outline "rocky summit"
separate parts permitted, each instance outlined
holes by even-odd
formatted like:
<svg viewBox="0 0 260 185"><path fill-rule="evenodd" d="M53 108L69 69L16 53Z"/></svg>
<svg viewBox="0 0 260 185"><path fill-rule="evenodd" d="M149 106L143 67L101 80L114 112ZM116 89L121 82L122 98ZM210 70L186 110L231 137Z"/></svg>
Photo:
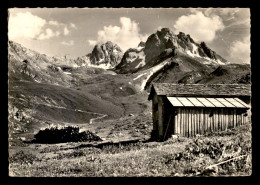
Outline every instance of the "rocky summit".
<svg viewBox="0 0 260 185"><path fill-rule="evenodd" d="M132 48L126 51L120 63L116 68L119 73L137 72L137 71L155 66L163 60L167 58L175 56L179 53L181 55L185 55L199 61L200 63L211 64L215 64L217 65L222 64L226 64L229 62L223 58L214 51L207 46L205 42L197 43L192 39L190 35L179 31L179 34L175 34L168 28L162 28L159 32L159 30L155 33L151 34L148 38L146 42L141 42L137 48Z"/></svg>
<svg viewBox="0 0 260 185"><path fill-rule="evenodd" d="M103 44L96 44L93 50L89 56L90 62L92 65L103 66L107 68L112 68L116 66L120 62L123 55L123 52L119 46L115 44L110 41L107 42Z"/></svg>

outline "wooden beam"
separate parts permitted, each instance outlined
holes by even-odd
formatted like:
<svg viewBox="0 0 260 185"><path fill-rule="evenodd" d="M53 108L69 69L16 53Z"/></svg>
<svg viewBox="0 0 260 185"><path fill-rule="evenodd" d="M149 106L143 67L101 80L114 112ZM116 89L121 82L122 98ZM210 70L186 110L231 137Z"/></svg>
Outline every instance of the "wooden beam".
<svg viewBox="0 0 260 185"><path fill-rule="evenodd" d="M163 131L164 115L165 111L164 110L164 104L162 96L158 96L158 114L159 112L158 121L158 135L160 140L164 139L163 138Z"/></svg>
<svg viewBox="0 0 260 185"><path fill-rule="evenodd" d="M233 114L234 123L234 127L237 127L237 122L236 115L237 113L235 108Z"/></svg>

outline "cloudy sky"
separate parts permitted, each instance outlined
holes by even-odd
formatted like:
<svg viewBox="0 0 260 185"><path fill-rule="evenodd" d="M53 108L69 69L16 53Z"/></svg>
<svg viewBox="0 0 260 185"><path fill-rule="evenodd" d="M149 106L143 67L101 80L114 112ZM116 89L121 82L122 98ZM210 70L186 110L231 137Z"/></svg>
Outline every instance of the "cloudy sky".
<svg viewBox="0 0 260 185"><path fill-rule="evenodd" d="M133 47L137 47L140 41L146 41L147 37L161 28L166 27L171 29L174 33L183 32L190 35L197 42L205 41L208 46L230 62L237 63L250 63L250 9L244 8L210 8L196 9L192 8L150 9L139 8L133 9L128 8L124 9L102 8L98 9L58 8L53 9L49 8L37 8L33 9L27 8L19 9L9 9L8 34L8 38L38 52L52 56L61 56L66 55L71 58L85 55L91 52L95 44L111 41L117 44L124 50Z"/></svg>

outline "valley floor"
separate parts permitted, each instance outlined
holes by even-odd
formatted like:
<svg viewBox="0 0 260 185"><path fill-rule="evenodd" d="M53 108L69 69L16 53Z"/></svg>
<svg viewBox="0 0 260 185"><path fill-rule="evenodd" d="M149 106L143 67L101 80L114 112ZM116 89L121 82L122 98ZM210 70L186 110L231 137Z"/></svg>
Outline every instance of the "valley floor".
<svg viewBox="0 0 260 185"><path fill-rule="evenodd" d="M90 146L86 142L53 144L30 144L21 142L15 146L9 146L9 175L19 177L60 177L64 176L79 177L106 177L125 176L129 177L136 176L232 176L246 176L251 175L252 171L251 150L251 124L244 125L238 128L198 137L190 138L179 137L171 138L164 142L158 142L148 141L150 132L146 125L145 121L141 122L133 116L128 120L122 120L121 125L111 127L103 126L96 130L96 134L106 136L108 140L115 141L120 138L123 140L140 139L140 142L131 142L119 144L100 145ZM120 137L127 134L128 138ZM123 132L124 129L128 134ZM148 128L152 128L150 124ZM108 125L112 123L107 122Z"/></svg>

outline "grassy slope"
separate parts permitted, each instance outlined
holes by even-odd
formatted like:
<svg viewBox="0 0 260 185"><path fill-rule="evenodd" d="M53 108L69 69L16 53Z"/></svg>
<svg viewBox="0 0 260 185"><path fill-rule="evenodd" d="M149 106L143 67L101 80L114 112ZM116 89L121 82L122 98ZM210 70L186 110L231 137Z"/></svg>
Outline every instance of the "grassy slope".
<svg viewBox="0 0 260 185"><path fill-rule="evenodd" d="M10 116L9 123L10 133L16 132L17 133L32 133L41 128L47 126L47 124L82 124L87 125L90 119L99 117L102 115L107 115L107 118L117 118L123 115L124 111L123 108L103 99L101 99L85 91L81 91L74 89L60 86L38 83L31 81L9 81L9 112Z"/></svg>
<svg viewBox="0 0 260 185"><path fill-rule="evenodd" d="M195 59L185 55L180 55L175 56L171 59L173 62L155 73L151 76L146 85L147 89L150 85L150 84L155 82L160 83L200 83L207 84L207 83L211 84L226 83L249 83L250 79L245 78L250 74L250 65L232 64L227 65L223 66L205 65L200 63L198 59Z"/></svg>
<svg viewBox="0 0 260 185"><path fill-rule="evenodd" d="M210 84L223 83L225 84L230 83L241 83L241 79L248 74L250 74L250 65L228 64L230 65L220 66L215 70L211 73L206 76L202 79L198 80L197 83L203 83L201 84L208 83L212 83ZM249 83L250 82L250 78L248 82L246 79L245 83Z"/></svg>
<svg viewBox="0 0 260 185"><path fill-rule="evenodd" d="M169 139L168 141L159 143L155 142L142 143L142 142L116 146L112 145L106 146L102 148L88 147L79 147L82 143L71 143L51 145L32 144L19 148L18 146L14 149L10 148L10 175L13 176L187 176L221 175L225 176L234 175L244 175L246 176L251 174L251 125L245 125L238 128L198 138L187 138ZM227 155L237 153L239 155L246 155L246 157L234 162L230 162L206 171L206 167L217 163L221 156L229 159ZM195 143L201 143L198 148Z"/></svg>

